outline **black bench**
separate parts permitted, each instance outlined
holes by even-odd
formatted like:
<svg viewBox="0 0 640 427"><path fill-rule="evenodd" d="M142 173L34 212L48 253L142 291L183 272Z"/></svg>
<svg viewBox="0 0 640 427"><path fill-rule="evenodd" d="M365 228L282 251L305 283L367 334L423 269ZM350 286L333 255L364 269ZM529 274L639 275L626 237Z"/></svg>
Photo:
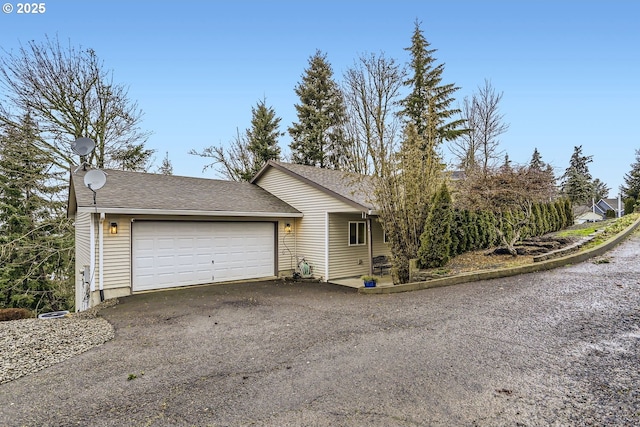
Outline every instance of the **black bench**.
<svg viewBox="0 0 640 427"><path fill-rule="evenodd" d="M379 255L381 256L377 256L372 259L373 269L374 274L376 274L376 271L379 271L379 275L384 275L384 273L388 271L392 266L392 264L389 260L386 255Z"/></svg>

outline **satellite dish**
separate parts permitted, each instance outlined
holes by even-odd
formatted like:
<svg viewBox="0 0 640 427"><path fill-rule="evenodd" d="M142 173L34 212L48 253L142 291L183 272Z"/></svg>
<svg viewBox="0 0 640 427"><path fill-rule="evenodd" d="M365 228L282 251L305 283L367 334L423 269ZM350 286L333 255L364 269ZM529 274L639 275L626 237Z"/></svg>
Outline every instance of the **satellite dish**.
<svg viewBox="0 0 640 427"><path fill-rule="evenodd" d="M85 156L89 154L94 150L95 144L93 140L85 137L82 137L75 140L71 145L71 147L74 153L80 156Z"/></svg>
<svg viewBox="0 0 640 427"><path fill-rule="evenodd" d="M98 190L104 186L107 178L105 173L101 170L96 169L92 169L85 174L84 178L84 182L86 186L94 192Z"/></svg>

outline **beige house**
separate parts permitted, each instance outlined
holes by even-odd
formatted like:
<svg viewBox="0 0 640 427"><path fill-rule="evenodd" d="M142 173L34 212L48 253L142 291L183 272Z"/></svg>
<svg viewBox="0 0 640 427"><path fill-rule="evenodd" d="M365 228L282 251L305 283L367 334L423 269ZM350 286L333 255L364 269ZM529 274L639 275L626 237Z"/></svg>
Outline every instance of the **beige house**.
<svg viewBox="0 0 640 427"><path fill-rule="evenodd" d="M112 170L107 170L107 183L95 193L84 184L84 170L71 174L68 213L75 221L76 245L76 310L84 310L105 299L146 291L175 287L292 275L303 258L311 267L313 276L323 281L358 276L370 272L372 257L390 254L374 209L367 199L363 178L343 172L271 161L248 183Z"/></svg>

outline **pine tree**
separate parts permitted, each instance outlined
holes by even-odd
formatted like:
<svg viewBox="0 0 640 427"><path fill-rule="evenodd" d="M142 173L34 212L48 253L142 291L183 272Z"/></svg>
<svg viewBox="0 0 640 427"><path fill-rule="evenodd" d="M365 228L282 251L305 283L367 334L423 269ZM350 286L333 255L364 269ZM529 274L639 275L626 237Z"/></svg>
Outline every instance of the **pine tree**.
<svg viewBox="0 0 640 427"><path fill-rule="evenodd" d="M542 160L542 158L537 148L534 148L534 151L529 165L531 169L542 171L546 165Z"/></svg>
<svg viewBox="0 0 640 427"><path fill-rule="evenodd" d="M409 67L413 73L403 84L410 88L411 92L401 103L407 121L413 123L418 133L424 140L424 151L429 155L435 155L437 147L444 141L451 141L463 133L464 120L451 118L460 113L460 109L450 108L454 100L453 95L459 88L452 84L442 84L442 76L444 69L444 64L435 64L436 60L433 55L437 51L430 48L430 43L426 40L418 22L416 22L411 47L405 49L410 52L411 60Z"/></svg>
<svg viewBox="0 0 640 427"><path fill-rule="evenodd" d="M326 168L339 169L340 165L344 164L347 151L346 142L343 133L343 125L345 121L345 105L342 93L338 85L333 79L333 71L325 54L318 50L309 60L309 66L302 77L302 82L296 86L295 91L301 102L295 105L299 122L293 124L288 130L292 138L290 146L294 162Z"/></svg>
<svg viewBox="0 0 640 427"><path fill-rule="evenodd" d="M73 306L73 240L72 223L66 218L65 205L56 197L62 188L51 183L59 182L60 177L52 173L51 157L40 150L35 144L37 134L35 125L27 115L20 128L12 127L0 137L0 307L21 307L41 311L68 309Z"/></svg>
<svg viewBox="0 0 640 427"><path fill-rule="evenodd" d="M624 175L624 182L625 184L620 187L620 189L624 198L632 198L636 200L640 197L640 150L635 150L635 162L631 164L631 170Z"/></svg>
<svg viewBox="0 0 640 427"><path fill-rule="evenodd" d="M570 160L570 164L562 178L561 191L567 197L574 203L581 204L590 204L594 191L592 178L588 168L588 163L592 162L592 156L584 156L582 153L582 146L575 146Z"/></svg>
<svg viewBox="0 0 640 427"><path fill-rule="evenodd" d="M422 268L432 268L444 266L449 261L451 253L451 228L453 220L452 200L446 184L443 183L434 198L430 212L427 219L423 233L420 238L421 244L418 254L419 262Z"/></svg>
<svg viewBox="0 0 640 427"><path fill-rule="evenodd" d="M164 175L173 175L173 167L168 155L167 151L163 160L161 166L159 167L157 172Z"/></svg>
<svg viewBox="0 0 640 427"><path fill-rule="evenodd" d="M607 199L610 188L603 182L599 178L595 178L592 183L593 190L592 191L592 197L596 202L602 199Z"/></svg>
<svg viewBox="0 0 640 427"><path fill-rule="evenodd" d="M277 117L272 107L267 107L265 98L257 103L256 107L252 109L251 127L242 134L238 129L235 139L226 147L218 146L210 146L199 152L192 149L189 153L203 157L213 158L214 162L204 167L206 169L217 164L221 166L220 171L222 175L228 179L236 181L250 181L268 160L280 160L280 149L278 145L278 138L283 135L278 129L281 119Z"/></svg>
<svg viewBox="0 0 640 427"><path fill-rule="evenodd" d="M549 198L554 197L557 191L556 188L556 178L552 166L544 162L541 155L535 147L528 169L529 180L540 190L537 191L542 192L544 188Z"/></svg>
<svg viewBox="0 0 640 427"><path fill-rule="evenodd" d="M281 118L277 117L274 108L266 106L266 99L263 98L252 111L251 127L246 132L248 146L248 150L253 153L253 170L250 177L252 177L270 160L279 160L281 151L278 145L278 139L285 134L279 131L279 126Z"/></svg>

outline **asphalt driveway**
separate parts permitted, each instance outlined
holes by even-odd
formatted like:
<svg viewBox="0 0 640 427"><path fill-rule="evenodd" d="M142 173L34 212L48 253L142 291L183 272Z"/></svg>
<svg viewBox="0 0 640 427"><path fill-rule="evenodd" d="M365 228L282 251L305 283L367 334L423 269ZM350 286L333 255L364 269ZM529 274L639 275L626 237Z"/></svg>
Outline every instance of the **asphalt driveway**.
<svg viewBox="0 0 640 427"><path fill-rule="evenodd" d="M32 375L0 385L0 424L11 426L252 426L349 426L640 425L640 373L640 239L637 234L604 257L562 269L508 278L393 295L361 295L350 289L325 284L272 282L202 287L124 297L119 304L100 313L116 328L115 340Z"/></svg>

